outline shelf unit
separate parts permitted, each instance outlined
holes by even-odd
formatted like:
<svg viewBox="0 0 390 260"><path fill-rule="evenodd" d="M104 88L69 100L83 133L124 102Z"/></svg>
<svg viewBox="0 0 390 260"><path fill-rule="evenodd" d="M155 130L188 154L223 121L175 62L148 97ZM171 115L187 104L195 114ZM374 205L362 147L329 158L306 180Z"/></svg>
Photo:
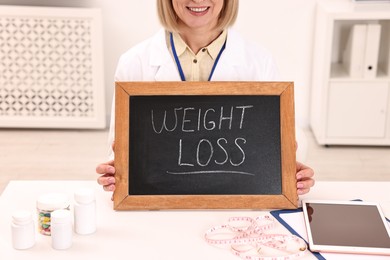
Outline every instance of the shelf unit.
<svg viewBox="0 0 390 260"><path fill-rule="evenodd" d="M390 145L390 4L356 4L351 1L331 0L319 1L317 6L313 60L310 125L317 141L320 145L381 145L386 146ZM343 63L343 53L347 47L347 41L355 24L381 24L377 71L376 76L371 78L359 77L350 77Z"/></svg>

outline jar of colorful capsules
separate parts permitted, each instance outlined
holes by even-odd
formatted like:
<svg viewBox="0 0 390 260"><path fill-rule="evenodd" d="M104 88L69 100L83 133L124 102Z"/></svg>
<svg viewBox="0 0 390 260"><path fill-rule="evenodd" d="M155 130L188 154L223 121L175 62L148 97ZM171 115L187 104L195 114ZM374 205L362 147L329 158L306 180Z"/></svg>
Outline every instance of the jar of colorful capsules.
<svg viewBox="0 0 390 260"><path fill-rule="evenodd" d="M69 198L66 194L60 193L48 193L40 196L37 200L37 205L38 221L37 223L39 232L44 235L51 235L51 228L50 230L51 222L51 213L56 210L62 209L66 210L70 210L70 203Z"/></svg>

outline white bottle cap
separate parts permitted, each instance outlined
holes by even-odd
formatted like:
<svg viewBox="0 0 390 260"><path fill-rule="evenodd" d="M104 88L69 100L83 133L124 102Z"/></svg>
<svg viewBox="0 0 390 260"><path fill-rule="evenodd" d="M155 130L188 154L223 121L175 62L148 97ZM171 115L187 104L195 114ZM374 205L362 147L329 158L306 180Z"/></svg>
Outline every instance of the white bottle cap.
<svg viewBox="0 0 390 260"><path fill-rule="evenodd" d="M37 201L37 208L43 210L52 211L58 209L63 209L68 208L70 204L69 199L67 195L62 193L48 193L40 196Z"/></svg>
<svg viewBox="0 0 390 260"><path fill-rule="evenodd" d="M26 210L17 210L19 211L15 211L12 216L13 217L13 221L15 224L19 224L21 225L29 223L32 219L32 213Z"/></svg>
<svg viewBox="0 0 390 260"><path fill-rule="evenodd" d="M74 195L75 201L82 204L87 204L92 202L95 201L95 194L93 189L84 188L84 189L77 190Z"/></svg>
<svg viewBox="0 0 390 260"><path fill-rule="evenodd" d="M72 217L71 213L69 210L65 210L61 209L60 210L56 210L51 213L51 224L60 224L67 223L71 221L71 217Z"/></svg>

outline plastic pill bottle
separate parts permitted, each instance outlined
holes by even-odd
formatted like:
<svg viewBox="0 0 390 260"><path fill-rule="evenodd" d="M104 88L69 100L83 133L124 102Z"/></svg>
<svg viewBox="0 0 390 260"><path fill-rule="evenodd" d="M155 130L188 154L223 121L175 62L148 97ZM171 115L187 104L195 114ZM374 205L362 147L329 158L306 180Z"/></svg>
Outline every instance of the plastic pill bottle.
<svg viewBox="0 0 390 260"><path fill-rule="evenodd" d="M38 224L38 229L41 234L46 235L51 235L51 214L53 211L61 209L68 210L70 209L70 205L69 198L66 194L60 193L48 193L40 196L37 201Z"/></svg>
<svg viewBox="0 0 390 260"><path fill-rule="evenodd" d="M31 212L24 210L20 210L13 213L12 218L11 228L12 232L12 244L15 249L21 250L30 248L34 246L35 242L35 230Z"/></svg>
<svg viewBox="0 0 390 260"><path fill-rule="evenodd" d="M96 203L94 190L85 188L78 190L74 193L75 204L74 205L74 219L75 231L77 234L86 235L94 233L96 230Z"/></svg>
<svg viewBox="0 0 390 260"><path fill-rule="evenodd" d="M73 228L72 227L72 215L70 211L61 209L62 210L56 210L51 213L51 233L52 247L53 249L62 250L70 248L72 245Z"/></svg>

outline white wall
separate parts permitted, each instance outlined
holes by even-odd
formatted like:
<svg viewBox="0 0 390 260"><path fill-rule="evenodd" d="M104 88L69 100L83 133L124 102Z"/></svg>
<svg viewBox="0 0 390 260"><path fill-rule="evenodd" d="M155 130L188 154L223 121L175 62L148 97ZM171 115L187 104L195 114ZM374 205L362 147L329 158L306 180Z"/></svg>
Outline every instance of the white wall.
<svg viewBox="0 0 390 260"><path fill-rule="evenodd" d="M273 53L282 75L282 80L295 82L296 119L298 124L303 127L309 126L309 111L312 49L314 26L315 6L316 0L241 0L239 16L235 28L248 38L267 48ZM82 7L96 7L101 8L103 16L103 22L105 73L105 77L107 108L107 115L109 115L113 88L113 76L118 58L120 54L138 42L152 35L160 28L157 17L155 0L117 0L113 1L107 0L0 0L0 5L24 5L47 6Z"/></svg>

